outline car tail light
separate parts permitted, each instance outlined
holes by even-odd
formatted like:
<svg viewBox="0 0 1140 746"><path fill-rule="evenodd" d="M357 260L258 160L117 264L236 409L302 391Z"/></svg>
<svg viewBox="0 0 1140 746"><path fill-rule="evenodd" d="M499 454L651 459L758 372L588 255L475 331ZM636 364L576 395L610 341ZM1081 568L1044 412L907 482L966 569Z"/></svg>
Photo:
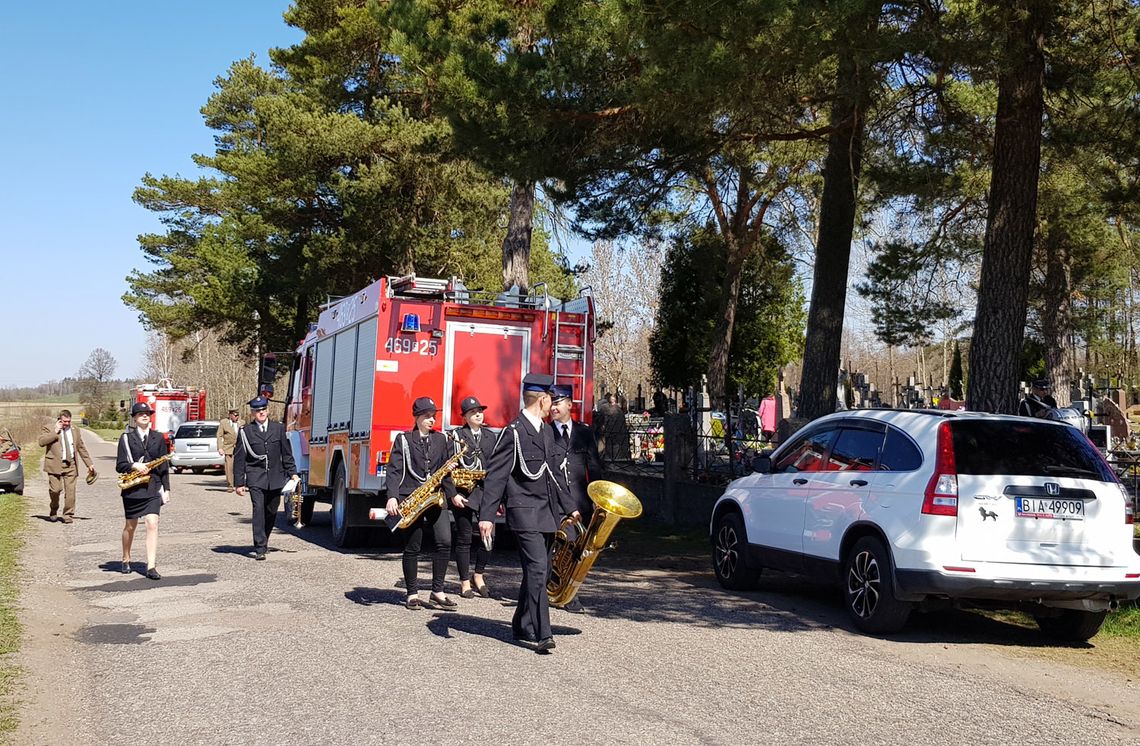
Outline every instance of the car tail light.
<svg viewBox="0 0 1140 746"><path fill-rule="evenodd" d="M15 461L19 460L20 456L20 451L17 449L13 449L11 450L0 454L0 459Z"/></svg>
<svg viewBox="0 0 1140 746"><path fill-rule="evenodd" d="M944 421L938 427L935 464L934 472L926 488L921 513L931 515L958 516L958 485L952 435L949 422Z"/></svg>
<svg viewBox="0 0 1140 746"><path fill-rule="evenodd" d="M1125 524L1134 524L1134 513L1133 498L1127 491L1124 485L1118 482L1118 486L1124 500L1125 512Z"/></svg>

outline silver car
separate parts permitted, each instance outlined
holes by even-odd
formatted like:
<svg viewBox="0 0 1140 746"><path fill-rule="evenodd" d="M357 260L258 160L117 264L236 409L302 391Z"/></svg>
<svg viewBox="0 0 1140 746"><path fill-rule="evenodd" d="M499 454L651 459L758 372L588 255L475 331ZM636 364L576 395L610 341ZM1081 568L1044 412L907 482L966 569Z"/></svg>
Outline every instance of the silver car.
<svg viewBox="0 0 1140 746"><path fill-rule="evenodd" d="M20 447L14 447L0 454L0 492L8 491L23 495L24 489L24 474L22 464Z"/></svg>
<svg viewBox="0 0 1140 746"><path fill-rule="evenodd" d="M216 436L219 421L190 421L182 424L174 434L174 454L170 463L176 472L180 472L184 469L190 469L195 473L201 473L208 469L224 470L224 456L220 451Z"/></svg>

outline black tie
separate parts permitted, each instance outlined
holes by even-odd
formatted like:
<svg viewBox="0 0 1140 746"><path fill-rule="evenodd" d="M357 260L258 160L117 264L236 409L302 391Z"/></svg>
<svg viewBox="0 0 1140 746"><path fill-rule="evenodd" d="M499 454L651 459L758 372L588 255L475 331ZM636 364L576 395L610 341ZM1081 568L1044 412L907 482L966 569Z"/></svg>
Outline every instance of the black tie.
<svg viewBox="0 0 1140 746"><path fill-rule="evenodd" d="M568 440L568 427L564 424L560 424L560 435L563 440Z"/></svg>
<svg viewBox="0 0 1140 746"><path fill-rule="evenodd" d="M425 437L421 437L421 444L424 462L427 470L431 471L431 463L429 455L429 438Z"/></svg>

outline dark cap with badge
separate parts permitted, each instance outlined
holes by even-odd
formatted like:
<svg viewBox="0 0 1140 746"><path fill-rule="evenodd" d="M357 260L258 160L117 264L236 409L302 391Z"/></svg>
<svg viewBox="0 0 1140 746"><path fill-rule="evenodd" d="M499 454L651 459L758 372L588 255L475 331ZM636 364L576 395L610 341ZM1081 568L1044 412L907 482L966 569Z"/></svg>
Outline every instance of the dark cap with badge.
<svg viewBox="0 0 1140 746"><path fill-rule="evenodd" d="M1033 388L1047 389L1051 387L1051 381L1047 378L1040 378L1033 380L1032 385Z"/></svg>
<svg viewBox="0 0 1140 746"><path fill-rule="evenodd" d="M412 411L413 417L418 417L422 415L435 414L438 410L434 400L429 397L420 397L414 400Z"/></svg>
<svg viewBox="0 0 1140 746"><path fill-rule="evenodd" d="M481 404L477 398L473 396L470 396L463 399L460 404L461 413L464 417L470 412L477 410L481 412L487 409L487 407Z"/></svg>
<svg viewBox="0 0 1140 746"><path fill-rule="evenodd" d="M131 406L130 415L132 417L142 414L153 414L153 411L147 403L143 402L136 402Z"/></svg>
<svg viewBox="0 0 1140 746"><path fill-rule="evenodd" d="M553 376L547 374L533 373L528 373L522 380L522 390L525 392L537 392L550 393L554 384L554 380Z"/></svg>
<svg viewBox="0 0 1140 746"><path fill-rule="evenodd" d="M568 385L552 385L551 392L552 400L556 402L565 399L572 400L572 386Z"/></svg>
<svg viewBox="0 0 1140 746"><path fill-rule="evenodd" d="M250 400L248 404L251 410L256 411L267 409L269 403L268 399L262 396L258 396Z"/></svg>

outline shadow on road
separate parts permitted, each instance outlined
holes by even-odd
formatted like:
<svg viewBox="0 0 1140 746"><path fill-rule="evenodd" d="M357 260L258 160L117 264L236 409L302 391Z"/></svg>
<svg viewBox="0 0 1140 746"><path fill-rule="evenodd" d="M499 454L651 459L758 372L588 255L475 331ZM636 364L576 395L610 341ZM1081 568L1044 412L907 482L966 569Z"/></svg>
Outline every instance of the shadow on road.
<svg viewBox="0 0 1140 746"><path fill-rule="evenodd" d="M211 573L202 573L182 575L174 575L164 574L161 580L151 580L140 574L145 571L145 566L141 563L132 563L132 569L136 574L123 576L123 580L105 583L100 585L75 588L74 590L82 592L117 592L140 589L153 588L184 587L216 582L218 575ZM119 563L111 563L116 567ZM99 565L102 570L105 565Z"/></svg>

